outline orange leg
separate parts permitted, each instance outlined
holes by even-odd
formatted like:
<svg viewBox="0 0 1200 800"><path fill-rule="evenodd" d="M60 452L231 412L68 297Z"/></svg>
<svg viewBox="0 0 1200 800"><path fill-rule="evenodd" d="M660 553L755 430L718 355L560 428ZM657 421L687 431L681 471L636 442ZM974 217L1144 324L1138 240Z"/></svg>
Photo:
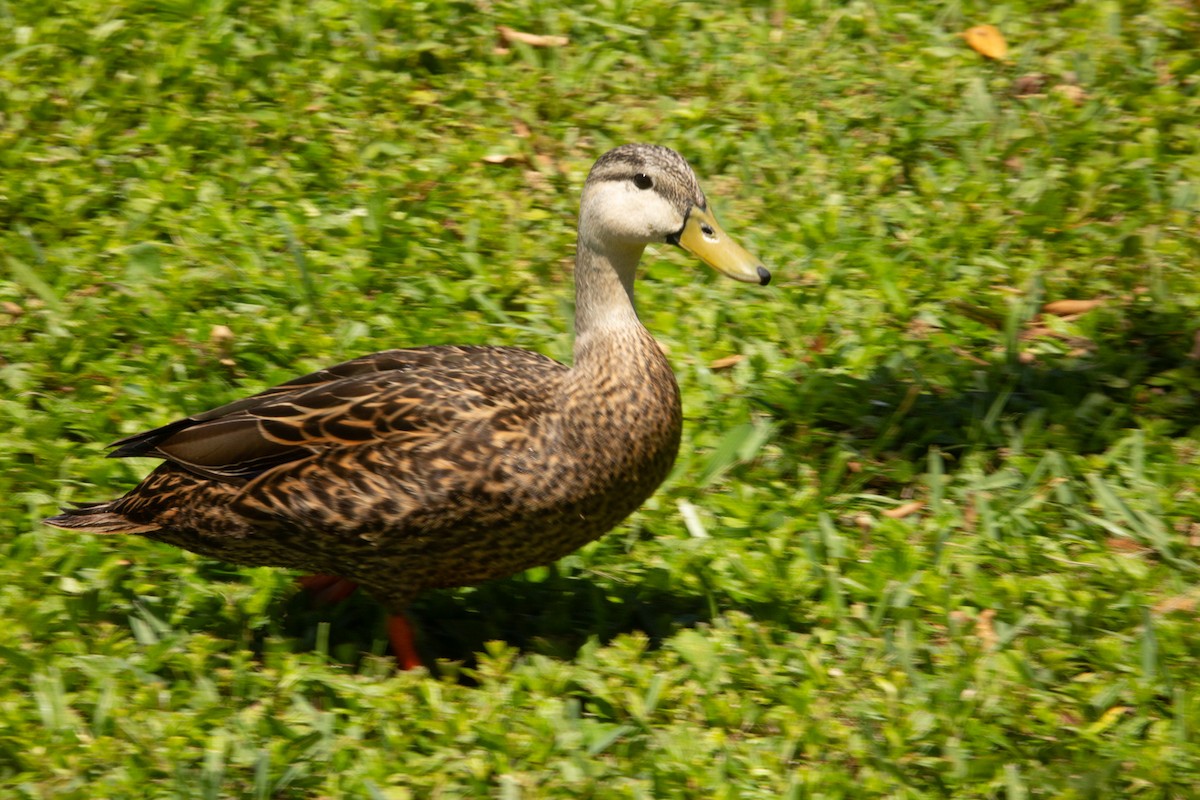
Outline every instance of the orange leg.
<svg viewBox="0 0 1200 800"><path fill-rule="evenodd" d="M343 601L354 593L358 587L356 583L337 576L325 574L314 574L299 578L297 582L299 586L312 594L318 603L327 604L333 604Z"/></svg>
<svg viewBox="0 0 1200 800"><path fill-rule="evenodd" d="M416 649L412 625L403 614L390 615L388 621L388 633L396 659L401 668L405 670L410 670L424 665Z"/></svg>
<svg viewBox="0 0 1200 800"><path fill-rule="evenodd" d="M388 624L388 633L392 648L398 663L402 669L408 670L424 666L415 646L414 633L411 624L403 614L389 615ZM303 589L313 594L317 603L334 604L347 598L357 590L358 586L355 582L337 576L325 574L314 574L299 578L297 582Z"/></svg>

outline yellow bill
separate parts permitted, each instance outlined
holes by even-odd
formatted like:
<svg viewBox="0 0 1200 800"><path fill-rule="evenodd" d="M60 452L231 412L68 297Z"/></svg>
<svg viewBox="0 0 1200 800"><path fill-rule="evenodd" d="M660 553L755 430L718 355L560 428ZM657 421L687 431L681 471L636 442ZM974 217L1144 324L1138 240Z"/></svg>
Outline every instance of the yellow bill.
<svg viewBox="0 0 1200 800"><path fill-rule="evenodd" d="M736 280L763 285L769 283L771 276L760 261L735 242L725 233L709 210L693 205L683 229L675 238L675 243L720 272Z"/></svg>

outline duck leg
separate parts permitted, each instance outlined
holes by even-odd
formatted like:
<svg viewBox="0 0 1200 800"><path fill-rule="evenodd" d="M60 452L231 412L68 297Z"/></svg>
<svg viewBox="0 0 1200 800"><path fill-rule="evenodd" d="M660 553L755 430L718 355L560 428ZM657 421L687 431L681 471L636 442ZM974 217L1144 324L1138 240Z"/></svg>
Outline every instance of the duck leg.
<svg viewBox="0 0 1200 800"><path fill-rule="evenodd" d="M335 604L348 598L358 589L358 583L334 575L324 574L313 574L297 578L297 583L300 587L313 595L315 601L321 604Z"/></svg>
<svg viewBox="0 0 1200 800"><path fill-rule="evenodd" d="M391 614L388 619L388 633L397 662L404 671L424 666L416 648L413 627L405 615L401 614Z"/></svg>
<svg viewBox="0 0 1200 800"><path fill-rule="evenodd" d="M388 636L398 664L404 671L424 666L416 648L413 628L407 617L402 614L391 614L388 619ZM359 588L357 583L338 576L326 574L313 574L300 577L297 581L299 586L312 594L317 602L323 604L332 604L340 602L352 595Z"/></svg>

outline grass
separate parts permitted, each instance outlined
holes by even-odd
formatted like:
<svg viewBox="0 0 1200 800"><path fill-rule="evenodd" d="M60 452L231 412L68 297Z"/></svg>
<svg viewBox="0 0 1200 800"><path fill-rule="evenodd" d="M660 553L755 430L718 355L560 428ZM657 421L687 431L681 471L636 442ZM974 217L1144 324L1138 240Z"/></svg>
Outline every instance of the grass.
<svg viewBox="0 0 1200 800"><path fill-rule="evenodd" d="M633 4L280 2L71 0L58 4L0 3L0 546L0 785L6 798L226 797L1187 798L1200 794L1200 497L1200 229L1200 10L1177 0L1130 2ZM234 568L136 538L81 538L38 524L62 502L111 498L133 484L150 464L102 459L106 442L372 349L443 342L516 344L569 359L569 268L578 191L594 157L625 140L670 144L691 159L725 225L776 274L769 290L739 287L663 247L648 254L638 296L642 318L670 351L686 404L685 446L671 480L628 524L556 565L483 587L426 596L414 610L442 676L393 672L378 610L367 600L312 610L284 571ZM1005 62L984 60L958 34L978 23L997 24L1012 46ZM561 49L498 44L496 26L571 37ZM1101 300L1084 314L1043 314L1046 302Z"/></svg>

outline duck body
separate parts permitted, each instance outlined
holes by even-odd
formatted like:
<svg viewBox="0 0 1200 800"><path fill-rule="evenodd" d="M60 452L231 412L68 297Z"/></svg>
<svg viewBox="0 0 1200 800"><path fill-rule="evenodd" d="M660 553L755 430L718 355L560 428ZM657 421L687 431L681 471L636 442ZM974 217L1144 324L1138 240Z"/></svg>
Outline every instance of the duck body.
<svg viewBox="0 0 1200 800"><path fill-rule="evenodd" d="M138 487L114 501L84 504L45 521L56 527L100 533L134 533L232 563L286 567L333 575L364 586L396 616L423 590L476 584L558 559L611 529L643 503L668 475L680 446L681 408L678 386L664 356L633 310L633 276L645 245L658 240L681 245L738 280L766 284L770 274L717 227L691 170L675 151L648 145L628 145L606 153L593 168L583 191L576 265L576 340L571 367L534 352L511 347L436 346L378 352L310 374L255 395L116 442L111 457L153 456L164 460Z"/></svg>
<svg viewBox="0 0 1200 800"><path fill-rule="evenodd" d="M168 459L125 497L64 515L93 527L108 525L233 563L274 566L340 575L365 587L395 614L425 589L473 585L555 560L605 533L639 507L668 474L678 449L681 421L679 392L666 360L647 334L606 343L611 352L590 354L576 371L542 355L516 348L442 346L384 351L323 370L221 409L174 423L118 443L117 454ZM236 453L196 452L193 441L208 442L204 431L242 425ZM598 357L629 368L624 375L606 369L593 378L590 362Z"/></svg>

